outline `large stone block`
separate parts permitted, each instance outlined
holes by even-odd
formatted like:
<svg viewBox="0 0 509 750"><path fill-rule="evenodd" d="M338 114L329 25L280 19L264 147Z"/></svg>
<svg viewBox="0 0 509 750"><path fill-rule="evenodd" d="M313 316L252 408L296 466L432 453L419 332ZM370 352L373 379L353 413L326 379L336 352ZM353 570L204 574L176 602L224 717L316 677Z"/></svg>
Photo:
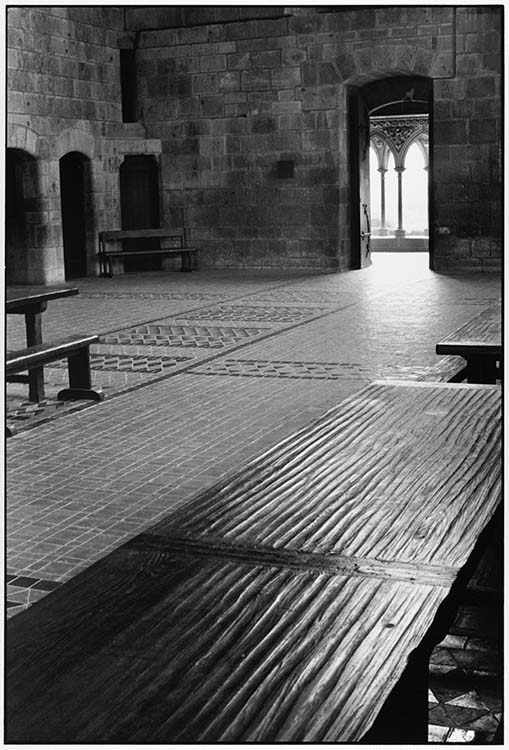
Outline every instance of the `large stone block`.
<svg viewBox="0 0 509 750"><path fill-rule="evenodd" d="M224 39L229 40L248 39L256 36L256 29L254 20L249 22L232 23L225 26L224 31Z"/></svg>
<svg viewBox="0 0 509 750"><path fill-rule="evenodd" d="M289 67L298 66L307 59L307 53L305 49L301 49L291 46L282 50L282 64Z"/></svg>
<svg viewBox="0 0 509 750"><path fill-rule="evenodd" d="M218 54L214 55L205 55L200 58L200 68L202 72L217 71L222 71L226 70L226 55L222 54Z"/></svg>
<svg viewBox="0 0 509 750"><path fill-rule="evenodd" d="M316 130L304 131L302 134L302 146L304 150L318 151L329 150L334 150L337 146L335 140L335 135L334 131L323 129L325 130Z"/></svg>
<svg viewBox="0 0 509 750"><path fill-rule="evenodd" d="M318 62L308 62L310 61L302 63L302 86L316 86L318 83Z"/></svg>
<svg viewBox="0 0 509 750"><path fill-rule="evenodd" d="M301 130L303 126L303 117L301 113L297 114L282 115L278 117L278 129L282 131L289 130Z"/></svg>
<svg viewBox="0 0 509 750"><path fill-rule="evenodd" d="M241 53L231 53L227 55L227 68L231 70L244 70L251 65L251 51L246 51Z"/></svg>
<svg viewBox="0 0 509 750"><path fill-rule="evenodd" d="M192 76L192 92L195 94L213 94L219 92L219 76L224 74L216 73L208 73L204 74L200 74Z"/></svg>
<svg viewBox="0 0 509 750"><path fill-rule="evenodd" d="M229 93L241 90L240 89L240 72L234 72L230 71L228 72L221 72L217 74L217 83L218 91L222 93Z"/></svg>
<svg viewBox="0 0 509 750"><path fill-rule="evenodd" d="M492 76L481 76L479 77L472 78L466 81L466 96L473 98L492 98L495 94L495 78Z"/></svg>
<svg viewBox="0 0 509 750"><path fill-rule="evenodd" d="M302 101L303 109L307 110L322 109L327 109L329 110L337 106L338 92L336 86L317 86L303 89L302 94Z"/></svg>
<svg viewBox="0 0 509 750"><path fill-rule="evenodd" d="M257 116L250 118L249 127L252 133L265 133L274 132L278 130L278 126L277 119L273 117L265 116Z"/></svg>
<svg viewBox="0 0 509 750"><path fill-rule="evenodd" d="M253 69L241 72L241 89L245 91L253 91L269 89L271 88L271 84L270 71L267 69L257 69L253 68Z"/></svg>
<svg viewBox="0 0 509 750"><path fill-rule="evenodd" d="M281 66L281 52L278 48L277 50L265 50L253 51L251 54L251 63L254 68L275 68Z"/></svg>
<svg viewBox="0 0 509 750"><path fill-rule="evenodd" d="M467 124L464 120L458 119L457 120L443 121L437 121L434 126L434 134L435 142L442 144L465 144L468 142L467 133Z"/></svg>
<svg viewBox="0 0 509 750"><path fill-rule="evenodd" d="M289 32L295 34L313 34L327 31L327 15L315 15L313 16L303 16L290 18L289 23Z"/></svg>
<svg viewBox="0 0 509 750"><path fill-rule="evenodd" d="M497 119L484 118L483 119L471 120L469 123L469 142L473 144L478 143L489 143L493 141L493 138L497 136Z"/></svg>
<svg viewBox="0 0 509 750"><path fill-rule="evenodd" d="M301 72L299 67L284 67L282 69L271 71L271 79L272 87L276 89L287 89L301 85Z"/></svg>
<svg viewBox="0 0 509 750"><path fill-rule="evenodd" d="M261 20L256 22L256 31L254 36L262 38L266 38L284 36L289 33L289 19L285 18L279 18L281 19L269 20ZM290 21L294 19L290 19Z"/></svg>
<svg viewBox="0 0 509 750"><path fill-rule="evenodd" d="M456 59L456 76L460 78L469 76L473 77L478 75L482 65L482 55L479 53L470 53L468 54L457 54Z"/></svg>

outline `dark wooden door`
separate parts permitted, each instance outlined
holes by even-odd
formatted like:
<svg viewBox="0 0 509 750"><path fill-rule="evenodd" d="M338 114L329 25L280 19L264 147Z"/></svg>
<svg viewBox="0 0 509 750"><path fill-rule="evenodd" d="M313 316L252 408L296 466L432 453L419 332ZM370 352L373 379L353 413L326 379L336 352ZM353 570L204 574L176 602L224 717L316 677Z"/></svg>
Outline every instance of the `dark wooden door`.
<svg viewBox="0 0 509 750"><path fill-rule="evenodd" d="M123 229L159 228L160 224L158 167L156 160L151 156L135 155L126 157L120 168L121 220ZM126 258L124 262L124 271L159 270L161 267L161 257L148 255L147 258L140 257ZM151 250L160 248L160 239L143 239L139 240L123 240L123 250Z"/></svg>
<svg viewBox="0 0 509 750"><path fill-rule="evenodd" d="M69 279L85 276L87 272L86 247L85 194L85 169L86 157L76 152L71 152L60 159L60 181L64 256L65 278Z"/></svg>
<svg viewBox="0 0 509 750"><path fill-rule="evenodd" d="M351 192L350 196L351 206L351 222L352 268L358 269L371 265L370 253L371 245L370 193L369 170L369 112L366 104L358 92L351 92L349 99L349 129Z"/></svg>

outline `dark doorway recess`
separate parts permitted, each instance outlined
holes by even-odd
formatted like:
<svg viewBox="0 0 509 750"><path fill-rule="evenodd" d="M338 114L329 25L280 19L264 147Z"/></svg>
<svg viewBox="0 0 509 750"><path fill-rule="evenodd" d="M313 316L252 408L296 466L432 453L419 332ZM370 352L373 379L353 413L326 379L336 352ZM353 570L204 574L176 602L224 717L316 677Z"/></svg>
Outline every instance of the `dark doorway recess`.
<svg viewBox="0 0 509 750"><path fill-rule="evenodd" d="M120 168L121 220L123 229L159 228L160 224L159 191L159 174L158 167L155 157L142 155L126 156ZM126 258L124 262L124 271L161 270L161 257L147 255L147 257ZM134 250L152 250L160 248L160 239L123 240L123 251Z"/></svg>
<svg viewBox="0 0 509 750"><path fill-rule="evenodd" d="M89 178L89 158L78 152L71 152L60 158L60 182L65 278L70 279L86 276L87 272L86 241L86 219L87 185Z"/></svg>
<svg viewBox="0 0 509 750"><path fill-rule="evenodd" d="M6 223L5 244L5 257L6 279L7 283L26 283L28 271L27 252L29 241L29 227L26 213L31 212L33 218L38 207L38 171L36 159L22 149L8 148L6 152L5 195L5 219Z"/></svg>

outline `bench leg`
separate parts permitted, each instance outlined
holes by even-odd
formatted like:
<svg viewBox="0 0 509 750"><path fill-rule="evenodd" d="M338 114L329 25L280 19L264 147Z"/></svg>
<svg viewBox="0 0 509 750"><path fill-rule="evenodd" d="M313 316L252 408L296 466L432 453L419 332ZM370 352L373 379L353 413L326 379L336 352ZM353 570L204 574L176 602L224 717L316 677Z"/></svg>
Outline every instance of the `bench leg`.
<svg viewBox="0 0 509 750"><path fill-rule="evenodd" d="M181 271L184 272L191 272L192 270L191 255L189 252L182 252L181 255L182 260Z"/></svg>
<svg viewBox="0 0 509 750"><path fill-rule="evenodd" d="M473 356L468 359L468 383L489 384L495 384L498 370L496 359L489 359Z"/></svg>
<svg viewBox="0 0 509 750"><path fill-rule="evenodd" d="M100 277L112 278L111 264L109 258L106 256L101 256L100 261Z"/></svg>
<svg viewBox="0 0 509 750"><path fill-rule="evenodd" d="M466 366L463 368L458 372L450 378L448 382L456 383L461 382L467 380L468 372L468 367Z"/></svg>
<svg viewBox="0 0 509 750"><path fill-rule="evenodd" d="M44 372L42 367L35 368L32 368L29 372L29 401L37 403L45 399L44 380Z"/></svg>
<svg viewBox="0 0 509 750"><path fill-rule="evenodd" d="M93 390L91 382L89 347L86 346L68 357L69 387L59 392L57 396L58 400L67 400L88 399L101 401L104 397L100 390Z"/></svg>
<svg viewBox="0 0 509 750"><path fill-rule="evenodd" d="M361 744L427 744L428 736L428 674L431 649L429 647L419 648L412 652L409 656L406 668L384 705L372 727L361 740Z"/></svg>
<svg viewBox="0 0 509 750"><path fill-rule="evenodd" d="M25 314L26 338L28 347L41 343L42 339L42 332L41 313L45 306L40 305L40 310L33 312L28 312ZM43 400L45 396L44 383L44 374L43 367L37 367L30 369L28 374L29 394L29 401L37 403Z"/></svg>

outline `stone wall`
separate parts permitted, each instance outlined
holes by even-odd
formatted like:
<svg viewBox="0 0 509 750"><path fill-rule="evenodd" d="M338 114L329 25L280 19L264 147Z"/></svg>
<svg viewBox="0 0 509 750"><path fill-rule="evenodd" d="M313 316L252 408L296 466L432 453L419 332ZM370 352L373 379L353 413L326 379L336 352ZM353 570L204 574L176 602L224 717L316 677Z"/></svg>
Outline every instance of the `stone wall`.
<svg viewBox="0 0 509 750"><path fill-rule="evenodd" d="M8 77L8 113L7 146L36 158L38 185L37 196L27 195L25 215L27 224L24 247L17 247L15 254L8 252L7 278L12 283L50 283L64 280L64 265L60 189L59 158L75 150L90 159L92 189L86 217L88 272L96 273L97 229L120 226L118 168L125 153L160 153L160 143L146 141L143 127L137 124L122 125L118 39L124 28L123 8L96 7L10 7L7 14Z"/></svg>
<svg viewBox="0 0 509 750"><path fill-rule="evenodd" d="M183 216L195 244L203 248L202 259L206 265L245 267L295 267L333 270L348 268L350 260L348 132L347 95L349 87L359 87L379 78L400 75L420 75L434 79L435 99L434 159L437 189L434 215L437 233L435 268L448 268L450 264L488 268L495 256L480 258L481 247L496 253L496 212L500 210L493 160L500 134L496 111L499 101L497 55L501 41L495 37L497 10L443 7L415 8L394 7L245 21L152 30L169 23L164 11L151 8L151 30L139 33L138 59L142 117L151 137L161 139L164 200L168 210ZM485 214L485 200L479 186L489 180L490 219L468 226L459 215ZM138 10L126 11L129 28L139 23ZM475 232L468 247L461 234ZM462 164L467 142L469 165ZM473 174L479 166L485 177Z"/></svg>
<svg viewBox="0 0 509 750"><path fill-rule="evenodd" d="M349 154L348 95L369 83L397 76L423 76L432 81L434 102L432 116L432 261L436 270L500 268L501 220L500 7L480 6L471 8L437 6L346 9L224 6L70 7L11 7L8 12L8 145L37 159L38 197L30 196L25 258L17 257L13 280L45 283L64 279L60 205L59 158L72 150L84 154L91 162L92 198L87 223L88 273L96 273L97 230L120 227L119 166L126 153L155 154L161 161L162 223L185 223L190 241L201 248L202 266L267 268L272 267L346 270L351 263L350 210L351 180ZM139 122L122 124L118 46L136 45Z"/></svg>
<svg viewBox="0 0 509 750"><path fill-rule="evenodd" d="M502 9L492 7L474 8L457 8L455 44L456 54L454 78L435 81L434 98L433 138L435 146L433 154L434 196L434 259L437 270L500 270L502 255L502 202L501 145L503 136L501 114L501 51Z"/></svg>

